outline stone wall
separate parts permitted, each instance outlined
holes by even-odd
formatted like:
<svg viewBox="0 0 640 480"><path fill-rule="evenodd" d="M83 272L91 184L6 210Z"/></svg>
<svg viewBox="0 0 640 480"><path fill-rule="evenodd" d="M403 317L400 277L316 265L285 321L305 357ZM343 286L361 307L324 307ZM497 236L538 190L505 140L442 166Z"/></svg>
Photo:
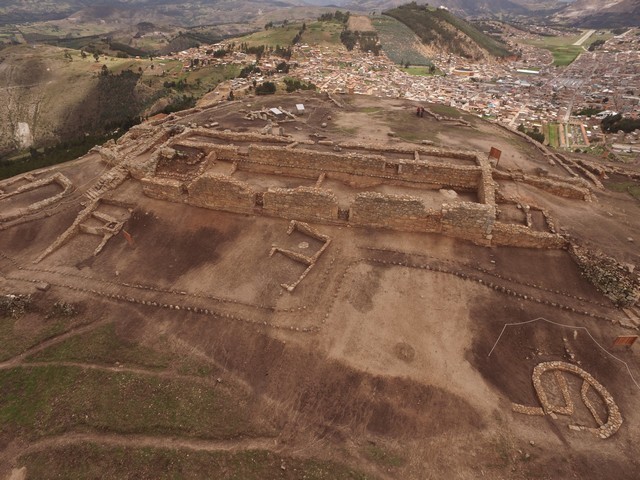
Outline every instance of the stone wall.
<svg viewBox="0 0 640 480"><path fill-rule="evenodd" d="M238 213L253 213L256 200L256 193L249 184L234 179L225 175L207 172L195 180L187 186L188 194L188 198L187 203L195 206Z"/></svg>
<svg viewBox="0 0 640 480"><path fill-rule="evenodd" d="M187 200L184 190L184 183L175 179L151 178L153 179L146 178L142 180L143 193L152 198L169 201L178 202L182 202Z"/></svg>
<svg viewBox="0 0 640 480"><path fill-rule="evenodd" d="M377 175L384 174L386 164L385 157L378 155L343 154L339 153L317 151L306 149L285 149L280 147L257 145L251 145L249 149L248 160L273 165L282 168L290 168L293 175L296 168L310 168L318 171L355 172L362 175L372 174Z"/></svg>
<svg viewBox="0 0 640 480"><path fill-rule="evenodd" d="M193 136L195 135L228 141L247 142L270 143L286 144L292 142L291 138L266 134L261 134L253 132L214 131L202 128L189 129L189 136ZM315 142L309 141L307 142L311 144Z"/></svg>
<svg viewBox="0 0 640 480"><path fill-rule="evenodd" d="M36 213L58 202L73 192L75 188L70 180L62 174L58 172L51 176L41 179L36 180L21 187L12 192L4 194L0 194L0 199L8 198L38 189L54 183L59 185L62 189L60 192L22 208L13 210L8 212L0 210L0 223L5 222ZM22 179L27 175L17 178Z"/></svg>
<svg viewBox="0 0 640 480"><path fill-rule="evenodd" d="M343 148L382 152L401 153L413 154L416 152L429 156L441 158L449 158L467 160L473 163L477 163L477 155L474 151L457 150L435 147L416 146L388 145L353 142L343 142L338 145Z"/></svg>
<svg viewBox="0 0 640 480"><path fill-rule="evenodd" d="M319 172L336 173L344 173L385 178L411 183L420 183L431 188L455 188L476 191L483 173L479 166L459 166L421 161L403 160L390 161L379 155L346 154L329 152L322 152L306 149L287 149L271 146L251 145L248 155L239 157L239 168L249 170L283 174L308 178L317 177ZM224 159L221 153L217 158Z"/></svg>
<svg viewBox="0 0 640 480"><path fill-rule="evenodd" d="M430 184L436 185L440 188L455 188L474 191L477 191L482 173L481 169L476 166L459 166L441 163L430 163L423 161L402 161L395 164L398 171L397 178L408 181L421 182L427 182Z"/></svg>
<svg viewBox="0 0 640 480"><path fill-rule="evenodd" d="M563 182L559 182L548 179L528 175L524 175L523 182L560 197L572 199L576 199L588 201L591 199L591 193L589 189Z"/></svg>
<svg viewBox="0 0 640 480"><path fill-rule="evenodd" d="M442 210L442 232L448 235L469 240L477 244L484 245L490 245L492 237L491 235L496 216L495 207L493 206L468 202L462 202L457 204L444 204Z"/></svg>
<svg viewBox="0 0 640 480"><path fill-rule="evenodd" d="M526 174L519 172L508 172L497 170L493 170L493 178L499 180L507 180L525 183L560 197L579 200L590 201L592 197L591 192L586 181L580 178L568 178L564 179L554 175L549 175L542 177Z"/></svg>
<svg viewBox="0 0 640 480"><path fill-rule="evenodd" d="M617 305L622 306L631 306L640 301L640 274L615 260L602 252L596 251L575 245L572 245L569 251L572 257L579 267L584 276Z"/></svg>
<svg viewBox="0 0 640 480"><path fill-rule="evenodd" d="M529 228L523 225L506 224L501 222L495 222L492 229L492 245L499 246L509 246L529 248L535 248L558 249L565 247L568 242L562 236L551 233L533 231Z"/></svg>
<svg viewBox="0 0 640 480"><path fill-rule="evenodd" d="M279 188L271 188L263 194L263 209L265 214L290 219L326 222L336 222L338 219L338 202L336 196L330 191L312 187L298 187L293 189Z"/></svg>
<svg viewBox="0 0 640 480"><path fill-rule="evenodd" d="M393 195L374 192L359 193L350 208L349 223L355 226L386 228L395 230L419 232L439 232L441 228L441 212L427 209L421 199L406 195Z"/></svg>
<svg viewBox="0 0 640 480"><path fill-rule="evenodd" d="M490 160L477 158L481 171L481 175L478 181L478 199L480 203L495 206L496 202L496 195L497 185L492 175L492 167L489 161Z"/></svg>

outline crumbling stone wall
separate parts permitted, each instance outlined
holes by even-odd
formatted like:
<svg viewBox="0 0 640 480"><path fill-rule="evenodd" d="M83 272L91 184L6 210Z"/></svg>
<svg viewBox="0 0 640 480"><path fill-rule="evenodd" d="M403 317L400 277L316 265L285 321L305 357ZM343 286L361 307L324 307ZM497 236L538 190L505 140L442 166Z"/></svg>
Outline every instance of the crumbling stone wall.
<svg viewBox="0 0 640 480"><path fill-rule="evenodd" d="M391 163L398 172L397 178L404 180L418 182L427 182L439 188L454 188L473 191L477 191L482 173L481 169L476 166L463 166L435 163L430 163L423 161L404 161Z"/></svg>
<svg viewBox="0 0 640 480"><path fill-rule="evenodd" d="M256 193L249 184L234 179L225 175L207 172L195 180L187 186L188 196L187 203L196 206L239 213L253 213L254 208L256 201Z"/></svg>
<svg viewBox="0 0 640 480"><path fill-rule="evenodd" d="M481 170L481 175L478 182L478 199L480 203L495 206L496 202L496 195L497 185L492 175L492 167L490 163L487 159L482 159L478 158L478 163Z"/></svg>
<svg viewBox="0 0 640 480"><path fill-rule="evenodd" d="M291 138L267 134L263 134L252 132L213 131L203 128L189 129L189 136L200 136L228 141L245 142L268 143L286 144L292 142ZM313 144L315 142L309 141L303 141L299 143Z"/></svg>
<svg viewBox="0 0 640 480"><path fill-rule="evenodd" d="M451 158L463 160L467 160L476 164L477 159L477 155L474 151L456 150L437 147L413 146L409 147L400 145L389 145L354 142L344 142L339 144L341 148L365 150L370 151L413 154L415 152L429 156L443 158Z"/></svg>
<svg viewBox="0 0 640 480"><path fill-rule="evenodd" d="M571 245L569 252L578 265L582 274L604 294L619 306L632 306L640 300L640 276L636 272L603 253L575 245Z"/></svg>
<svg viewBox="0 0 640 480"><path fill-rule="evenodd" d="M426 208L423 201L418 198L406 195L399 195L383 194L375 192L366 192L358 194L350 209L349 223L357 226L385 228L404 231L423 232L441 232L441 212Z"/></svg>
<svg viewBox="0 0 640 480"><path fill-rule="evenodd" d="M490 245L492 239L491 235L496 216L495 206L466 202L462 202L454 205L447 204L443 205L442 212L442 232L448 235L469 240L477 244L484 245Z"/></svg>
<svg viewBox="0 0 640 480"><path fill-rule="evenodd" d="M334 222L338 221L338 202L336 196L330 191L312 187L298 187L293 189L279 188L271 188L263 194L263 209L266 214L279 217L300 220Z"/></svg>
<svg viewBox="0 0 640 480"><path fill-rule="evenodd" d="M589 201L591 198L591 193L589 189L563 182L557 182L546 178L542 178L529 175L524 175L522 181L526 183L541 189L559 197Z"/></svg>
<svg viewBox="0 0 640 480"><path fill-rule="evenodd" d="M75 188L70 180L62 174L58 172L51 176L33 181L21 187L10 193L2 194L0 189L0 200L38 189L54 183L58 185L62 188L61 192L22 208L7 212L0 211L0 223L26 216L39 212L45 208L58 202L73 192ZM23 179L28 176L18 177L18 180Z"/></svg>
<svg viewBox="0 0 640 480"><path fill-rule="evenodd" d="M579 200L590 201L592 197L590 189L586 186L586 182L578 178L569 178L565 179L552 175L542 177L516 172L508 172L493 170L493 179L506 180L525 183L560 197Z"/></svg>
<svg viewBox="0 0 640 480"><path fill-rule="evenodd" d="M149 197L161 200L177 202L182 202L187 200L185 188L183 182L175 179L155 178L146 178L142 180L143 193Z"/></svg>
<svg viewBox="0 0 640 480"><path fill-rule="evenodd" d="M561 248L565 241L554 235L534 232L526 226L514 230L499 225L495 242L492 233L496 217L496 183L493 178L491 164L473 152L458 152L435 148L381 147L377 150L414 154L414 159L387 159L382 155L313 150L281 138L248 133L216 132L200 129L192 129L178 134L158 148L141 172L146 172L148 177L143 182L143 191L150 197L186 203L207 208L240 213L257 213L291 219L323 223L334 223L417 232L439 232L483 245L499 244L543 248ZM199 176L189 185L179 178L155 179L155 167L163 147L170 147L181 144L207 152L208 161L231 161L238 170L312 179L323 177L367 177L391 185L406 185L427 189L451 188L476 192L481 203L465 202L442 206L442 210L428 209L421 198L404 195L394 195L369 192L358 194L351 205L343 205L341 210L334 192L319 187L271 188L265 192L257 192L248 183L235 180L232 176L210 172ZM457 165L421 160L420 154L470 160L471 165ZM212 138L243 142L259 141L263 144L228 145L192 139L195 133ZM264 145L266 138L280 145ZM349 147L358 149L358 143ZM569 190L575 186L567 183Z"/></svg>
<svg viewBox="0 0 640 480"><path fill-rule="evenodd" d="M522 225L507 224L500 222L495 222L492 229L492 245L501 246L511 246L529 248L539 248L558 249L566 247L568 243L562 236L551 233L534 231L529 227Z"/></svg>
<svg viewBox="0 0 640 480"><path fill-rule="evenodd" d="M250 145L248 157L253 161L276 165L280 167L301 168L310 168L320 171L357 172L364 175L369 174L378 175L384 173L386 164L385 157L378 155L343 154L331 152L324 152L305 149L285 149L280 147L259 145Z"/></svg>

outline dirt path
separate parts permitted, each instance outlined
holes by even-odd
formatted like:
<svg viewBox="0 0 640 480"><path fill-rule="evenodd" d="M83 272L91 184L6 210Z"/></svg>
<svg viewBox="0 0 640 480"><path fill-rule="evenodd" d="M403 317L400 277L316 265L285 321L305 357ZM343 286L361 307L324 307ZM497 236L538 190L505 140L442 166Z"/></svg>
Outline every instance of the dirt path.
<svg viewBox="0 0 640 480"><path fill-rule="evenodd" d="M74 336L81 335L91 331L110 322L108 319L99 321L73 328L55 337L47 339L28 349L22 353L13 357L10 359L0 363L0 369L4 370L21 366L22 362L29 356L39 352L49 347L62 342Z"/></svg>
<svg viewBox="0 0 640 480"><path fill-rule="evenodd" d="M69 367L81 368L82 369L118 373L130 373L140 375L166 378L174 380L185 380L216 387L217 382L208 378L196 376L179 374L169 370L167 371L157 371L140 368L120 366L111 366L96 364L78 362L58 361L52 361L48 362L33 362L21 363L13 365L0 364L0 370L19 368L35 368L48 366Z"/></svg>
<svg viewBox="0 0 640 480"><path fill-rule="evenodd" d="M369 17L361 15L350 15L348 22L348 29L352 31L358 31L363 32L376 31Z"/></svg>
<svg viewBox="0 0 640 480"><path fill-rule="evenodd" d="M122 446L132 448L149 448L182 449L211 452L222 451L238 451L252 449L277 450L277 439L271 438L258 438L218 441L171 437L138 435L105 434L95 433L70 433L60 436L47 438L33 443L22 451L22 455L51 448L77 444L94 443L111 446Z"/></svg>
<svg viewBox="0 0 640 480"><path fill-rule="evenodd" d="M234 452L257 449L277 452L281 450L278 446L278 440L274 438L256 438L233 440L206 440L165 436L131 435L92 433L68 433L58 436L50 437L33 442L25 447L15 442L0 452L0 464L5 465L16 465L19 458L25 455L49 449L90 443L111 446L133 448L150 448L197 451L202 452Z"/></svg>

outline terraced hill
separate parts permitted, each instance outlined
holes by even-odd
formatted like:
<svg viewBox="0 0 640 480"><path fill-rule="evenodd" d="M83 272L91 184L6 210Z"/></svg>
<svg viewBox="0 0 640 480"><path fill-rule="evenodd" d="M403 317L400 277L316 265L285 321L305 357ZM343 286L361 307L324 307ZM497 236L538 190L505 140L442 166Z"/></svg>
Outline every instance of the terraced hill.
<svg viewBox="0 0 640 480"><path fill-rule="evenodd" d="M481 32L466 21L443 9L436 9L432 7L413 4L405 5L386 11L385 14L398 20L415 32L425 45L439 51L448 52L470 58L477 59L508 56L510 53L503 43Z"/></svg>

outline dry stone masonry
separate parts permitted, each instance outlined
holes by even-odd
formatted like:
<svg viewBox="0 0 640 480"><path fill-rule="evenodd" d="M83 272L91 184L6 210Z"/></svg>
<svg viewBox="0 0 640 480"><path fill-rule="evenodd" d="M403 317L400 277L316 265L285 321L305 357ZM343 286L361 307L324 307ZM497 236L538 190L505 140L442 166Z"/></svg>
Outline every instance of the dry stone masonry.
<svg viewBox="0 0 640 480"><path fill-rule="evenodd" d="M327 141L310 141L294 142L281 136L245 132L215 131L199 128L187 129L171 135L154 135L140 131L135 132L136 138L159 142L151 155L139 161L127 161L132 176L142 182L144 192L148 197L237 213L263 215L309 222L379 228L415 232L434 232L468 240L481 245L505 245L535 248L563 248L567 242L553 231L534 231L529 225L517 226L502 223L496 219L497 186L490 162L474 152L452 150L426 146L407 147L345 143L337 145ZM172 151L179 148L199 150L199 158L206 159L199 170L189 177L168 174L166 158L172 158L177 172L183 167ZM433 197L442 189L474 196L478 201L459 200L442 202L437 207L425 199ZM262 179L265 175L288 179L300 185L289 187L269 186L251 180L253 175ZM359 188L349 194L340 196L325 184L330 180L340 181L346 189ZM387 185L387 191L363 191L359 185ZM113 155L104 153L111 163ZM309 180L316 183L312 186L304 183ZM242 179L237 178L237 172L243 173ZM406 194L411 188L416 194Z"/></svg>
<svg viewBox="0 0 640 480"><path fill-rule="evenodd" d="M575 408L567 382L563 372L577 376L583 380L580 392L581 399L599 427L595 428L582 425L569 425L570 430L591 432L602 439L608 438L617 432L623 423L622 417L618 407L610 393L593 377L587 372L575 365L560 361L554 361L540 363L534 367L532 377L533 385L540 403L541 407L531 407L513 403L512 408L515 412L530 415L550 415L557 414L571 416ZM549 398L543 378L544 373L550 373L555 381L563 397L564 405L554 404ZM589 397L589 393L593 389L603 404L606 410L607 418L601 418L599 413Z"/></svg>

